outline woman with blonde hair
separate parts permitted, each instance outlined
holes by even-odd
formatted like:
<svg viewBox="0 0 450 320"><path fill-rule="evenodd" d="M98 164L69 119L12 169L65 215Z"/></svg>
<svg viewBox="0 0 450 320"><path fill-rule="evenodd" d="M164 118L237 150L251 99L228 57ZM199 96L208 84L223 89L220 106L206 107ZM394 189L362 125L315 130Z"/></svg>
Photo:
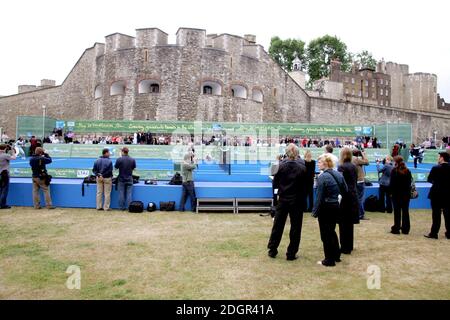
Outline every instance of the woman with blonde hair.
<svg viewBox="0 0 450 320"><path fill-rule="evenodd" d="M335 262L340 262L340 254L339 241L335 229L340 213L339 195L343 195L347 193L347 186L343 177L339 172L333 170L334 164L330 155L325 154L318 158L319 169L323 171L318 179L316 195L317 195L315 204L312 215L318 218L321 238L323 244L325 259L317 263L328 267L335 266Z"/></svg>
<svg viewBox="0 0 450 320"><path fill-rule="evenodd" d="M338 171L341 172L348 187L348 192L343 196L340 207L341 213L339 223L339 235L341 247L341 253L346 254L351 254L354 246L354 224L359 224L359 206L357 192L357 180L358 176L356 167L352 162L352 150L346 147L341 150Z"/></svg>
<svg viewBox="0 0 450 320"><path fill-rule="evenodd" d="M312 154L310 150L306 150L304 154L304 157L307 174L306 195L306 199L305 204L307 204L306 211L307 212L312 212L312 209L314 205L314 192L313 194L314 182L316 165L316 161L312 159Z"/></svg>

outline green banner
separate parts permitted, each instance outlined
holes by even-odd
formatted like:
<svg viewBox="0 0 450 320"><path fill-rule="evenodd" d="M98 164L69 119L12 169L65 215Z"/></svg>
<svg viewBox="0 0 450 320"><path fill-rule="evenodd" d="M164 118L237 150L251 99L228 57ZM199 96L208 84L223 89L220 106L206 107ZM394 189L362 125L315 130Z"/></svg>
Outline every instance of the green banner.
<svg viewBox="0 0 450 320"><path fill-rule="evenodd" d="M351 125L327 125L287 123L249 123L213 122L184 122L176 121L172 122L156 121L129 121L123 120L119 121L109 120L71 120L65 122L65 128L78 134L113 133L133 133L137 132L166 133L172 133L176 130L181 131L186 131L192 134L212 133L218 130L225 130L229 136L234 134L239 135L255 135L260 134L262 130L269 136L276 134L295 136L322 137L353 137L359 135L371 136L373 132L373 126Z"/></svg>
<svg viewBox="0 0 450 320"><path fill-rule="evenodd" d="M88 168L82 169L56 169L48 168L48 173L54 178L80 179L92 174L92 170ZM150 179L166 180L170 180L174 174L174 170L138 170L140 169L134 171L134 174L139 176L141 180ZM27 168L13 168L10 173L12 177L31 177L32 173L31 169Z"/></svg>

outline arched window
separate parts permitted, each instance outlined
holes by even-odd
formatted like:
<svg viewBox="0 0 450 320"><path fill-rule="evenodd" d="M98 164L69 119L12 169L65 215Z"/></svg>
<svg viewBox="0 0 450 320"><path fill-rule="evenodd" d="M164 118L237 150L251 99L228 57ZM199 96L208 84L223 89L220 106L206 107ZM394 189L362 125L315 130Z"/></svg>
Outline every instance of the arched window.
<svg viewBox="0 0 450 320"><path fill-rule="evenodd" d="M233 97L237 97L246 99L247 97L247 90L244 86L238 85L233 85L231 88L231 92Z"/></svg>
<svg viewBox="0 0 450 320"><path fill-rule="evenodd" d="M202 94L209 95L221 95L222 93L222 87L220 84L220 83L212 81L204 81L202 84Z"/></svg>
<svg viewBox="0 0 450 320"><path fill-rule="evenodd" d="M138 89L138 92L141 94L155 93L159 93L160 91L160 86L158 82L159 81L151 80L147 80L149 79L140 81Z"/></svg>
<svg viewBox="0 0 450 320"><path fill-rule="evenodd" d="M210 86L204 86L203 89L203 94L209 94L211 95L213 91L213 88Z"/></svg>
<svg viewBox="0 0 450 320"><path fill-rule="evenodd" d="M98 84L95 88L94 94L94 98L97 99L102 97L102 87L99 85Z"/></svg>
<svg viewBox="0 0 450 320"><path fill-rule="evenodd" d="M253 89L252 92L252 99L255 101L259 102L263 102L263 94L261 90L259 89Z"/></svg>
<svg viewBox="0 0 450 320"><path fill-rule="evenodd" d="M159 84L154 83L150 85L150 92L153 93L159 93L160 89L160 88Z"/></svg>
<svg viewBox="0 0 450 320"><path fill-rule="evenodd" d="M117 95L121 95L125 94L126 84L126 82L124 81L115 81L111 86L110 91L110 95L112 96Z"/></svg>

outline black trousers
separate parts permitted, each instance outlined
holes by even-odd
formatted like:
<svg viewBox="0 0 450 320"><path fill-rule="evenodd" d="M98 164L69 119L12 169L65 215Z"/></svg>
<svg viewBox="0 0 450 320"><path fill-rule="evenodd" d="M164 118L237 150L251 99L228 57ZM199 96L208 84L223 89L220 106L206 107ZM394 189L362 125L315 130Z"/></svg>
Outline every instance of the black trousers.
<svg viewBox="0 0 450 320"><path fill-rule="evenodd" d="M193 212L196 211L196 198L194 182L192 181L186 181L188 182L183 182L182 187L182 196L180 204L180 210L183 211L185 210L185 204L187 200L188 195L189 196L191 200L191 209Z"/></svg>
<svg viewBox="0 0 450 320"><path fill-rule="evenodd" d="M432 221L431 234L437 236L439 232L441 224L441 213L443 213L444 217L446 232L445 234L447 238L450 238L450 208L449 199L437 200L439 199L431 199L432 215Z"/></svg>
<svg viewBox="0 0 450 320"><path fill-rule="evenodd" d="M313 185L311 185L307 187L306 192L306 200L308 201L305 201L306 208L306 212L312 212L312 208L314 207L314 194Z"/></svg>
<svg viewBox="0 0 450 320"><path fill-rule="evenodd" d="M290 241L286 255L288 257L294 257L299 250L303 218L303 205L298 202L288 202L280 200L276 208L276 212L271 234L268 245L269 252L277 253L279 244L280 244L288 215L289 215L291 224L290 231Z"/></svg>
<svg viewBox="0 0 450 320"><path fill-rule="evenodd" d="M417 164L419 159L417 158L419 157L414 157L413 161L414 163L414 168L417 168Z"/></svg>
<svg viewBox="0 0 450 320"><path fill-rule="evenodd" d="M318 218L320 233L323 244L324 253L325 257L325 262L329 264L333 264L340 259L340 254L339 241L335 230L336 228L336 221L339 214L339 204L328 204L323 206L320 210Z"/></svg>
<svg viewBox="0 0 450 320"><path fill-rule="evenodd" d="M354 247L354 225L353 221L343 221L339 223L339 237L341 248L341 252L346 254L350 254L353 251Z"/></svg>
<svg viewBox="0 0 450 320"><path fill-rule="evenodd" d="M386 211L390 213L392 213L392 198L391 196L389 187L387 186L380 185L379 188L379 211L380 209L382 213Z"/></svg>
<svg viewBox="0 0 450 320"><path fill-rule="evenodd" d="M410 198L402 195L398 196L392 196L394 211L394 224L391 228L391 231L395 232L399 232L401 230L402 233L407 234L410 232L410 225L409 208Z"/></svg>

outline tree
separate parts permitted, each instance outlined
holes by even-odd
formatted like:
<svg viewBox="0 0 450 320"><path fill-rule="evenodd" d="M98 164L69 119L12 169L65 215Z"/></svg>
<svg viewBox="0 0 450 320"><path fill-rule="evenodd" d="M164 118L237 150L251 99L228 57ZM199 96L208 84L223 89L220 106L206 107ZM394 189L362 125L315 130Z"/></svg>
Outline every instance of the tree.
<svg viewBox="0 0 450 320"><path fill-rule="evenodd" d="M271 41L269 50L269 54L284 70L288 72L292 71L292 64L295 58L298 57L302 64L301 69L304 70L306 65L305 48L305 42L299 39L287 39L283 40L276 36L271 38Z"/></svg>
<svg viewBox="0 0 450 320"><path fill-rule="evenodd" d="M373 57L371 53L366 50L363 50L355 56L354 62L357 62L361 68L367 68L376 69L377 62Z"/></svg>
<svg viewBox="0 0 450 320"><path fill-rule="evenodd" d="M310 80L309 79L310 84L315 81L329 75L329 68L331 60L338 59L341 61L341 68L344 70L351 68L351 56L347 51L347 45L335 36L326 35L324 36L310 41L307 50L308 72Z"/></svg>

